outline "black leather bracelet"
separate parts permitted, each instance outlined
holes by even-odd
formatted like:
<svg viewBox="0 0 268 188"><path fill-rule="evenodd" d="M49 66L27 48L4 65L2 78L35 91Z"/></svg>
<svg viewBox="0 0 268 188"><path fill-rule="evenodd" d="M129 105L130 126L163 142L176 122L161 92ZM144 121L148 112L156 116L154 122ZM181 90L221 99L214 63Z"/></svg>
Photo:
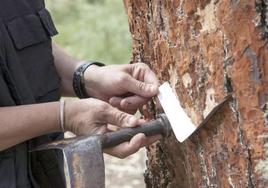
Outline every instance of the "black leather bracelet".
<svg viewBox="0 0 268 188"><path fill-rule="evenodd" d="M86 91L84 79L84 73L89 66L94 65L101 66L105 66L105 64L98 62L90 61L88 61L86 62L80 66L78 68L74 73L73 78L73 88L75 93L77 97L81 99L84 98L88 98L90 97Z"/></svg>

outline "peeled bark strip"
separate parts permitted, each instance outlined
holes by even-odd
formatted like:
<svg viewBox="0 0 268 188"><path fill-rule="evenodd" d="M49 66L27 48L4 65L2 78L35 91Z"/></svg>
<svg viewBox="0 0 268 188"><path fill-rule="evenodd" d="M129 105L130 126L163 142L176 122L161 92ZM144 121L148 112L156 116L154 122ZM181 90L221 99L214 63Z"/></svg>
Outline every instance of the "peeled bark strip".
<svg viewBox="0 0 268 188"><path fill-rule="evenodd" d="M161 142L148 149L148 169L144 176L148 187L177 187L181 188L212 187L263 187L268 186L268 147L264 147L268 137L267 131L268 119L267 87L268 83L268 51L266 43L268 38L267 17L268 0L229 0L180 0L124 0L129 20L130 28L133 38L133 63L145 62L155 71L161 81L169 81L176 92L185 110L196 124L200 123L207 113L229 93L233 93L233 99L216 114L207 125L182 144L177 142L174 137ZM144 111L152 115L157 112L150 106Z"/></svg>

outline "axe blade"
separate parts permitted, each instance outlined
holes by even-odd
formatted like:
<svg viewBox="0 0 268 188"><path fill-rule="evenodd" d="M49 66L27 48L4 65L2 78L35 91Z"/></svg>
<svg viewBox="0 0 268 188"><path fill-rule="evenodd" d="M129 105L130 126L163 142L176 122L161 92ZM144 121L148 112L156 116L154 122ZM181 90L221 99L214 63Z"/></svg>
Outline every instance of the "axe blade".
<svg viewBox="0 0 268 188"><path fill-rule="evenodd" d="M231 94L227 95L220 103L216 104L213 108L206 116L203 121L199 125L195 125L182 107L176 95L174 94L170 85L167 81L159 87L159 91L158 98L169 121L176 138L179 142L183 142L185 140L195 132L209 121L214 114L232 98Z"/></svg>

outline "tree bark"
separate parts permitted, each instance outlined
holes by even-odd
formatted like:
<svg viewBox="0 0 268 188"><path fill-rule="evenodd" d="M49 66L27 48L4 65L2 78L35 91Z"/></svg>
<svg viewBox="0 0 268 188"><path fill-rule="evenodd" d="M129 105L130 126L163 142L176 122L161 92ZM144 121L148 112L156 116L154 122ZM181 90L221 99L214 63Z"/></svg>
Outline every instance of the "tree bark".
<svg viewBox="0 0 268 188"><path fill-rule="evenodd" d="M265 144L268 140L267 128L268 122L267 90L268 82L268 50L267 46L268 32L267 23L268 19L267 0L165 0L124 0L133 39L133 63L142 62L147 64L154 70L161 81L169 81L176 92L182 105L194 123L199 124L209 111L229 93L233 94L233 99L227 104L202 128L183 143L178 143L173 136L154 145L148 149L148 168L145 174L146 187L177 187L181 188L212 187L268 187L268 148ZM146 116L152 118L157 112L152 105L148 105L145 111Z"/></svg>

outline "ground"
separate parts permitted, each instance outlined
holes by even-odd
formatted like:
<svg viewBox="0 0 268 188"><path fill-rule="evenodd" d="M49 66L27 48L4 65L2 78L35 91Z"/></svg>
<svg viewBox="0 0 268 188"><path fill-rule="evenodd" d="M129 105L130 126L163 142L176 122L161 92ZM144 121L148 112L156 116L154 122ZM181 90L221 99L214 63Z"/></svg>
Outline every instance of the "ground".
<svg viewBox="0 0 268 188"><path fill-rule="evenodd" d="M106 181L106 187L109 188L132 188L136 187L141 188L145 187L144 179L143 178L143 174L146 168L145 162L146 162L146 149L142 149L138 152L130 156L125 159L120 159L104 154L105 165Z"/></svg>

